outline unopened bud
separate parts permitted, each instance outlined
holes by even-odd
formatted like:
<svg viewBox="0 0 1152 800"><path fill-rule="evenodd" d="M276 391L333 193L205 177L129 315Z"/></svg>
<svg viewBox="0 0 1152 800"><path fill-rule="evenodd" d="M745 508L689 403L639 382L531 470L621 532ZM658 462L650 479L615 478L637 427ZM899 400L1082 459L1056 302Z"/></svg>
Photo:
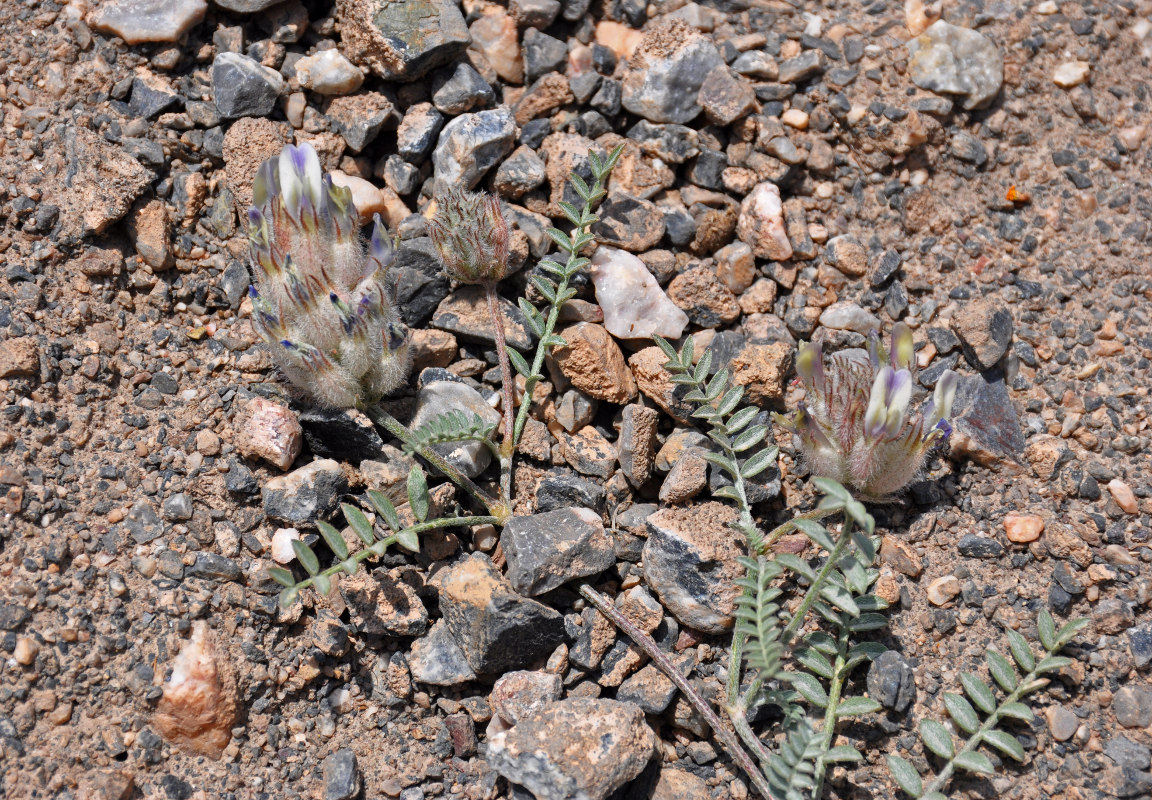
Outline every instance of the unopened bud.
<svg viewBox="0 0 1152 800"><path fill-rule="evenodd" d="M437 249L447 275L460 283L471 284L497 282L505 278L510 248L510 233L508 224L500 208L498 198L484 193L472 193L455 187L439 193L436 198L437 209L429 223L429 235Z"/></svg>

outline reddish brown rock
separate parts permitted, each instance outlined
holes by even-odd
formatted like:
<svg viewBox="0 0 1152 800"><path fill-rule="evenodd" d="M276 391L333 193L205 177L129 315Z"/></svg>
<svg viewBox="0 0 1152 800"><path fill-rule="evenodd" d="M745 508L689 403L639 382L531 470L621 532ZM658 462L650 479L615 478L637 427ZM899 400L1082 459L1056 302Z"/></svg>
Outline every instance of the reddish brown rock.
<svg viewBox="0 0 1152 800"><path fill-rule="evenodd" d="M591 397L613 403L624 404L636 397L637 387L619 347L604 327L593 323L578 323L561 331L561 335L567 344L552 351L551 358L564 376L578 389Z"/></svg>
<svg viewBox="0 0 1152 800"><path fill-rule="evenodd" d="M668 286L667 294L676 305L687 313L691 321L705 328L715 328L730 324L738 319L741 313L740 306L734 294L722 283L714 270L699 266L687 270L676 277Z"/></svg>
<svg viewBox="0 0 1152 800"><path fill-rule="evenodd" d="M664 367L668 357L657 347L653 346L640 351L629 358L628 362L639 390L677 420L685 423L696 408L691 404L686 402L681 398L687 393L686 387L674 385L671 381L671 375Z"/></svg>
<svg viewBox="0 0 1152 800"><path fill-rule="evenodd" d="M39 371L38 345L33 337L21 337L0 342L0 378L37 375Z"/></svg>
<svg viewBox="0 0 1152 800"><path fill-rule="evenodd" d="M292 142L292 128L285 123L263 118L244 117L231 124L224 138L223 151L227 184L240 210L245 212L252 202L252 182L258 168L266 159L278 156L285 145Z"/></svg>
<svg viewBox="0 0 1152 800"><path fill-rule="evenodd" d="M745 399L758 406L768 408L782 408L788 379L791 375L793 363L793 348L785 343L778 342L771 344L748 344L731 360L732 379L735 384L745 386Z"/></svg>

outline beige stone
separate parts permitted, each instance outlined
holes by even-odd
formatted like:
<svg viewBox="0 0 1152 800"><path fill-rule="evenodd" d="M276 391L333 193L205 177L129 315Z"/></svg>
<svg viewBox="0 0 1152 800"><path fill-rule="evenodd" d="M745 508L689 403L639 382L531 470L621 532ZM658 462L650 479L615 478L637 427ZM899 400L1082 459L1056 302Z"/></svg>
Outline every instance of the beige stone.
<svg viewBox="0 0 1152 800"><path fill-rule="evenodd" d="M1009 540L1016 543L1028 543L1037 540L1043 532L1045 527L1044 519L1035 515L1022 515L1010 514L1004 517L1003 523L1006 535Z"/></svg>

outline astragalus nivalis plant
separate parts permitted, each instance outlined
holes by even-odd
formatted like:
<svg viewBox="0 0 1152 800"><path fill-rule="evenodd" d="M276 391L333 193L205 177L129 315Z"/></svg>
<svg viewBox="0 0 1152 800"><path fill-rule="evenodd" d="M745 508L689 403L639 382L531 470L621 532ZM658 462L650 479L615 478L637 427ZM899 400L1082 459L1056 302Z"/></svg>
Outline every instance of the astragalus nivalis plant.
<svg viewBox="0 0 1152 800"><path fill-rule="evenodd" d="M891 350L885 354L877 336L870 336L868 350L849 350L825 356L820 342L804 343L799 349L795 366L807 396L794 413L776 416L775 420L793 433L803 463L814 476L831 478L852 488L865 499L882 500L903 488L918 476L935 446L945 441L952 431L949 419L958 377L952 370L945 371L919 413L909 413L914 378L912 333L908 327L901 322L893 329Z"/></svg>
<svg viewBox="0 0 1152 800"><path fill-rule="evenodd" d="M404 382L409 369L408 336L385 286L386 271L394 257L394 247L377 215L369 242L363 242L351 193L323 174L316 151L309 145L287 146L278 157L267 160L259 169L253 185L253 207L248 212L248 233L257 276L251 291L254 325L267 342L274 360L287 379L315 402L325 407L348 408L372 403Z"/></svg>

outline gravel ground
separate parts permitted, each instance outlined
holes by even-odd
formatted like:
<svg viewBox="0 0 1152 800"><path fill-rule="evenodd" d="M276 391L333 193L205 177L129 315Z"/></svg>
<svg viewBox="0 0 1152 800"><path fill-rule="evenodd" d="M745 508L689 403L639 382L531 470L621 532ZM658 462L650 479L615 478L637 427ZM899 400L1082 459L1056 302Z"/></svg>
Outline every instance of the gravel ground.
<svg viewBox="0 0 1152 800"><path fill-rule="evenodd" d="M928 768L915 728L1011 628L1034 640L1037 611L1092 620L1068 652L1076 659L1034 701L1036 723L1014 728L1027 756L991 778L954 783L954 796L1028 798L1150 797L1152 728L1150 374L1149 95L1152 2L945 1L944 26L917 0L671 3L571 0L453 1L141 0L0 3L0 753L0 794L8 798L531 797L512 783L538 743L595 798L746 798L750 790L683 699L564 582L578 568L671 651L706 696L718 698L727 668L724 596L687 610L644 563L646 538L702 530L724 575L727 508L708 500L706 467L644 341L617 327L611 300L643 290L666 335L695 334L767 410L793 406L792 346L820 331L831 347L854 346L901 319L914 329L924 388L950 367L963 375L950 452L892 505L872 507L884 540L879 591L894 602L884 641L901 654L855 674L858 691L895 680L903 689L840 733L866 760L831 774L826 797L898 797L882 757L897 752ZM417 353L412 385L389 404L404 419L419 405L496 404L493 340L472 297L439 274L422 215L437 180L496 191L517 231L503 296L515 302L548 242L567 172L585 167L587 151L627 143L598 226L605 261L565 314L569 343L538 392L517 475L518 531L462 530L425 541L420 555L397 554L284 612L265 571L290 536L367 488L400 491L411 460L362 418L311 410L279 380L251 325L244 216L254 168L288 142L311 142L368 215L376 211L401 238L395 289ZM784 437L779 476L758 489L757 520L769 527L815 502ZM191 723L162 688L187 641L201 642L211 691ZM512 546L579 537L582 559L502 576ZM924 51L966 45L953 74ZM526 348L530 331L514 319L509 340ZM433 492L444 509L458 501L447 486ZM565 797L561 779L540 797Z"/></svg>

